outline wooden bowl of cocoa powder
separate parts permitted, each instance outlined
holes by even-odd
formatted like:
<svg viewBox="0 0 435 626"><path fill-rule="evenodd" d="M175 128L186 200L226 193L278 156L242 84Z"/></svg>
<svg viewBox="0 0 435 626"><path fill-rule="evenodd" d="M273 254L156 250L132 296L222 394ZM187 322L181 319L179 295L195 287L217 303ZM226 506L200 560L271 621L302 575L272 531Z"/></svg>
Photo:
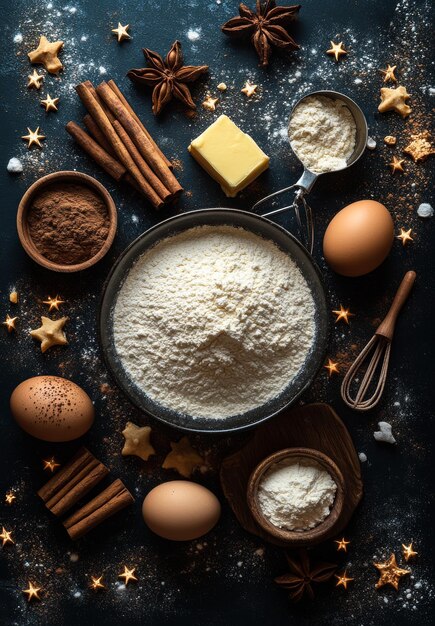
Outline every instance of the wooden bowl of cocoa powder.
<svg viewBox="0 0 435 626"><path fill-rule="evenodd" d="M102 184L90 176L83 173L72 171L60 171L45 176L38 180L26 191L19 204L17 215L17 228L20 241L27 254L40 265L48 269L59 272L75 272L87 269L102 259L109 249L115 237L117 225L117 211L112 197Z"/></svg>

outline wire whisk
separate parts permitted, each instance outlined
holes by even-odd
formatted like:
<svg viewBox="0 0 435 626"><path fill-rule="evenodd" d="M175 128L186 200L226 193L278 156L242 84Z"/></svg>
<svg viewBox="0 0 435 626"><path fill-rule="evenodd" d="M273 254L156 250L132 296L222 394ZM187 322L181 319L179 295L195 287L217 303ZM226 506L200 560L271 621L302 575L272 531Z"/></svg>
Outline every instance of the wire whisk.
<svg viewBox="0 0 435 626"><path fill-rule="evenodd" d="M413 271L407 271L397 291L388 313L377 329L375 334L361 352L349 369L343 380L341 388L341 395L343 400L350 408L361 411L366 411L375 407L381 399L386 382L392 342L397 318L412 288L417 274ZM364 373L361 383L354 393L358 377ZM377 370L379 374L376 384L373 383ZM371 389L373 394L366 397Z"/></svg>

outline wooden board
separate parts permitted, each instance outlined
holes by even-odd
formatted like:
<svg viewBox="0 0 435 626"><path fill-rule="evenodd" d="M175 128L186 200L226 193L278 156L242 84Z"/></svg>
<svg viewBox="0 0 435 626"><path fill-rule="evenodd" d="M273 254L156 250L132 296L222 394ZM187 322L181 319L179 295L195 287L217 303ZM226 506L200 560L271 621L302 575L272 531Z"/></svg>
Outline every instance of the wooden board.
<svg viewBox="0 0 435 626"><path fill-rule="evenodd" d="M237 452L225 458L221 464L220 478L224 493L233 511L242 527L268 542L283 546L290 546L271 536L256 524L247 505L246 493L249 476L258 463L273 452L289 447L306 447L318 450L329 456L338 466L344 476L345 496L343 510L337 521L323 541L336 535L346 526L362 497L363 491L359 460L350 435L343 422L329 405L318 403L292 409L287 411L258 428L248 443Z"/></svg>

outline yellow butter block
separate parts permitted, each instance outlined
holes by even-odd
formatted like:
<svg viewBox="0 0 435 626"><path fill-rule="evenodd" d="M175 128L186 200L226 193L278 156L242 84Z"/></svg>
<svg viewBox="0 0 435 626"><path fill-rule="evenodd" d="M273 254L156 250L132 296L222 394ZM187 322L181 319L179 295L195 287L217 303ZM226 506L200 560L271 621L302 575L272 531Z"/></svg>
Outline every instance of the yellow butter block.
<svg viewBox="0 0 435 626"><path fill-rule="evenodd" d="M220 184L227 197L234 197L269 167L269 157L262 151L251 137L243 132L225 115L221 115L218 119L205 130L202 134L192 141L188 149L192 155L209 174L213 178Z"/></svg>

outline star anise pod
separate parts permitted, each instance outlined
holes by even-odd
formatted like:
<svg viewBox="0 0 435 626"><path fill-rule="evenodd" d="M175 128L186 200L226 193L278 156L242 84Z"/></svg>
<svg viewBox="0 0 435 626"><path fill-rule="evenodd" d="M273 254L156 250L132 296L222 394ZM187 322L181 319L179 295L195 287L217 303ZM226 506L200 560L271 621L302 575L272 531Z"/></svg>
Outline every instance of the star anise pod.
<svg viewBox="0 0 435 626"><path fill-rule="evenodd" d="M240 17L235 17L231 19L222 26L222 32L231 37L238 38L250 36L252 42L260 59L260 66L265 68L268 64L274 46L287 52L301 48L287 32L288 25L296 19L301 5L285 6L276 6L275 0L256 0L256 8L255 12L250 9L242 2L239 6Z"/></svg>
<svg viewBox="0 0 435 626"><path fill-rule="evenodd" d="M308 555L306 550L299 550L299 558L293 558L287 555L287 560L290 570L290 572L274 579L278 585L289 591L291 599L295 602L300 601L305 595L312 599L314 598L314 591L311 583L320 583L325 582L331 579L338 565L327 563L319 563L311 565Z"/></svg>
<svg viewBox="0 0 435 626"><path fill-rule="evenodd" d="M157 53L146 48L142 49L149 66L141 69L131 69L127 75L133 82L146 85L153 88L152 99L152 110L155 115L159 114L163 108L173 97L179 100L187 107L191 109L196 109L189 89L186 84L196 81L200 76L208 71L208 66L184 66L180 41L175 41L167 55L165 60Z"/></svg>

